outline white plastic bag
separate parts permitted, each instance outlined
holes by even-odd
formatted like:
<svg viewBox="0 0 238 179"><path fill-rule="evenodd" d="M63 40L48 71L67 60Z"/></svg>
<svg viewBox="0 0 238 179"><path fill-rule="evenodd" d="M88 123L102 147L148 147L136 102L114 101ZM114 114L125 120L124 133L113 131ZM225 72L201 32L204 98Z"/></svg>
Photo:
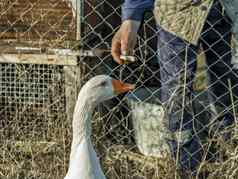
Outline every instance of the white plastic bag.
<svg viewBox="0 0 238 179"><path fill-rule="evenodd" d="M171 134L168 130L164 125L164 111L162 105L158 101L159 97L159 93L158 89L154 88L149 90L143 88L138 90L137 90L130 94L127 99L132 113L132 119L135 138L136 143L138 148L141 153L147 156L152 156L161 158L165 158L169 157L170 151L169 147L166 140L171 138Z"/></svg>

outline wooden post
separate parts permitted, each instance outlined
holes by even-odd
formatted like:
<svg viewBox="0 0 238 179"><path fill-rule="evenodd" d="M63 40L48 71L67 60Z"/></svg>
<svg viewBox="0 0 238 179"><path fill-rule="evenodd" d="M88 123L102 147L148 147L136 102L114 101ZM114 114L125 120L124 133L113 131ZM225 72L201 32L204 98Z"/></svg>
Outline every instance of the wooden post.
<svg viewBox="0 0 238 179"><path fill-rule="evenodd" d="M75 66L64 66L65 82L65 87L66 105L67 120L72 122L73 117L74 109L77 99L79 91L83 84L83 82L82 80L85 74L85 69L83 65L79 65Z"/></svg>
<svg viewBox="0 0 238 179"><path fill-rule="evenodd" d="M75 0L76 2L76 40L80 40L81 38L81 18L83 10L83 8L81 0Z"/></svg>

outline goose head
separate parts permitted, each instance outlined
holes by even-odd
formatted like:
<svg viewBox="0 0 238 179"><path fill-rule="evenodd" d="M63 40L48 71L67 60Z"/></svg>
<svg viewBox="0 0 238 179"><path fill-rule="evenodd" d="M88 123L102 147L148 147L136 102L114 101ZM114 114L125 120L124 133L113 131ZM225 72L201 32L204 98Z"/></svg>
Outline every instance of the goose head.
<svg viewBox="0 0 238 179"><path fill-rule="evenodd" d="M84 97L86 97L90 102L95 104L96 105L102 102L110 99L122 93L127 92L134 89L135 87L134 85L122 82L122 81L114 79L112 77L105 75L98 75L89 80L84 86L82 90Z"/></svg>

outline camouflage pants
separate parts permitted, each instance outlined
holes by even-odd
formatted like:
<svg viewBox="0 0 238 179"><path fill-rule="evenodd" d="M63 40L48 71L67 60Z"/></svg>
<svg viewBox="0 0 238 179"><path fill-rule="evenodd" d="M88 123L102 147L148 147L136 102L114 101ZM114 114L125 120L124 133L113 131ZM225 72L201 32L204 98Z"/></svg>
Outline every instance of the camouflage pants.
<svg viewBox="0 0 238 179"><path fill-rule="evenodd" d="M220 0L224 6L225 10L227 13L227 14L232 21L233 23L233 29L235 46L233 53L232 62L233 65L234 63L235 68L238 69L238 1L236 0Z"/></svg>
<svg viewBox="0 0 238 179"><path fill-rule="evenodd" d="M193 88L193 83L195 75L197 55L199 48L200 47L192 45L159 27L158 28L158 56L160 66L161 82L161 100L166 110L165 124L171 133L171 138L167 140L169 144L173 157L178 161L181 168L187 171L196 172L196 169L202 159L204 153L201 140L195 129L196 114L193 106L193 102L195 98L195 94ZM209 99L211 106L214 106L217 113L221 110L224 110L222 118L224 126L231 125L234 119L228 108L231 104L228 86L228 79L230 79L235 91L238 92L238 86L234 87L234 86L238 84L238 79L231 63L231 25L228 19L224 16L223 16L221 4L216 2L210 12L200 38L199 46L202 45L206 57L207 71L209 79ZM209 121L209 117L205 120Z"/></svg>

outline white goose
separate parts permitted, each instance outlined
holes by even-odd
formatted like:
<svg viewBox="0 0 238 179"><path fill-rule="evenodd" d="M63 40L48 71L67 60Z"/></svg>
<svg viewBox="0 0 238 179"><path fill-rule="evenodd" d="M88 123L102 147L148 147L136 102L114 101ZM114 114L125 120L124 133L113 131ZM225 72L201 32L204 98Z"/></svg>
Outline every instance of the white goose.
<svg viewBox="0 0 238 179"><path fill-rule="evenodd" d="M110 76L100 75L93 78L86 83L81 90L79 94L74 113L73 120L73 141L72 139L70 158L69 168L65 179L106 179L100 166L99 160L97 157L90 138L91 132L91 120L93 111L98 104L115 96L121 93L134 89L134 85L123 83L121 81L113 79Z"/></svg>

